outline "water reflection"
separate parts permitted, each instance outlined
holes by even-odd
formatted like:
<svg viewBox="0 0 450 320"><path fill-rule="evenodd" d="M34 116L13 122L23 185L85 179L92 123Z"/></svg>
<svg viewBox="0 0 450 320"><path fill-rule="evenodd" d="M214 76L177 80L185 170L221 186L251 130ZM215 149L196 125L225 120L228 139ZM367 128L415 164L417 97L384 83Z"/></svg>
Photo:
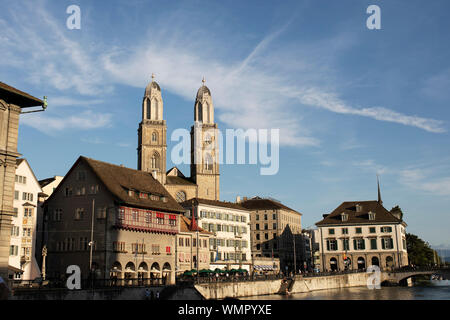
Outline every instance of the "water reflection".
<svg viewBox="0 0 450 320"><path fill-rule="evenodd" d="M421 285L422 286L406 287L383 287L380 289L371 290L366 287L360 287L314 291L309 293L302 293L292 294L288 296L280 295L268 295L244 298L241 299L246 300L328 300L450 300L450 286L445 286Z"/></svg>

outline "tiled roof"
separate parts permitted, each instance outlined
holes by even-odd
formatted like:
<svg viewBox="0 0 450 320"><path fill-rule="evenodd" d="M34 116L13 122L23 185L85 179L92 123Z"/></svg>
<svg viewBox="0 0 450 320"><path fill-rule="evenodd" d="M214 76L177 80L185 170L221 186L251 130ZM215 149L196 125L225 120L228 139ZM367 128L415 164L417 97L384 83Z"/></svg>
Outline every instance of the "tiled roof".
<svg viewBox="0 0 450 320"><path fill-rule="evenodd" d="M373 200L374 201L356 201L344 202L332 212L324 217L325 218L315 224L318 226L332 224L336 225L345 224L368 224L391 223L400 223L403 221L396 218L377 201ZM341 213L347 213L349 218L345 221L342 221ZM369 212L375 213L375 220L369 220ZM356 206L358 203L361 207L361 211L357 213Z"/></svg>
<svg viewBox="0 0 450 320"><path fill-rule="evenodd" d="M166 184L171 185L191 185L195 186L196 185L193 181L188 178L184 178L179 176L167 176L166 179Z"/></svg>
<svg viewBox="0 0 450 320"><path fill-rule="evenodd" d="M223 201L213 200L198 198L193 198L191 199L190 199L180 203L183 207L188 208L189 208L193 205L203 204L208 205L222 207L240 210L248 211L249 210L239 204L228 202Z"/></svg>
<svg viewBox="0 0 450 320"><path fill-rule="evenodd" d="M15 104L21 107L43 106L45 102L27 93L17 89L2 82L0 82L0 99L4 99L6 102Z"/></svg>
<svg viewBox="0 0 450 320"><path fill-rule="evenodd" d="M281 209L291 211L301 215L301 213L282 204L282 203L275 201L271 199L267 199L258 197L254 197L256 198L249 199L242 202L240 204L244 207L250 210L260 210Z"/></svg>
<svg viewBox="0 0 450 320"><path fill-rule="evenodd" d="M162 185L149 173L128 168L80 156L64 179L64 180L69 176L71 171L81 162L85 163L94 173L116 200L121 204L142 208L158 210L163 210L178 213L184 213L185 209L179 205ZM153 200L150 198L140 198L137 196L130 196L127 190L133 190L147 193L161 197L166 197L167 201L157 200ZM50 201L57 192L54 192L47 201ZM58 188L64 184L60 183Z"/></svg>
<svg viewBox="0 0 450 320"><path fill-rule="evenodd" d="M193 232L190 229L191 221L192 220L183 215L181 215L180 218L180 232ZM197 227L197 228L200 233L207 234L214 234L198 226ZM197 230L192 230L194 231L196 231Z"/></svg>

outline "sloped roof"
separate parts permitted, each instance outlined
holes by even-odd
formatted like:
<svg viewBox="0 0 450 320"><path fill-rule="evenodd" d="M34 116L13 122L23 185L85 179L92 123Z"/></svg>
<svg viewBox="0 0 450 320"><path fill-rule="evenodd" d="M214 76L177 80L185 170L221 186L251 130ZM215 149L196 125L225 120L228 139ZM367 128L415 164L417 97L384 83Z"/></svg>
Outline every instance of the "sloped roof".
<svg viewBox="0 0 450 320"><path fill-rule="evenodd" d="M192 220L187 217L183 215L181 215L180 218L180 232L191 232L196 231L198 230L200 233L207 234L214 234L210 232L209 232L198 226L197 226L197 230L192 230L190 230L191 221Z"/></svg>
<svg viewBox="0 0 450 320"><path fill-rule="evenodd" d="M377 201L375 199L370 201L352 201L344 202L322 220L316 223L317 226L331 224L336 225L343 224L368 224L391 223L400 223L403 221L396 218ZM342 221L341 213L348 213L348 220ZM375 213L375 220L369 220L369 212ZM356 208L357 203L361 206L361 211L357 213Z"/></svg>
<svg viewBox="0 0 450 320"><path fill-rule="evenodd" d="M244 207L250 210L260 210L281 209L291 211L296 213L300 215L302 215L301 213L293 209L286 206L279 202L275 201L271 199L262 198L258 197L254 197L254 198L249 199L242 202L240 204Z"/></svg>
<svg viewBox="0 0 450 320"><path fill-rule="evenodd" d="M171 185L196 185L193 181L188 178L186 178L178 176L166 176L166 184Z"/></svg>
<svg viewBox="0 0 450 320"><path fill-rule="evenodd" d="M4 99L7 103L11 103L23 107L43 106L45 102L27 93L17 89L2 82L0 82L0 99Z"/></svg>
<svg viewBox="0 0 450 320"><path fill-rule="evenodd" d="M249 210L239 204L234 203L230 202L216 200L212 200L200 198L193 198L191 199L190 199L180 203L183 207L189 208L193 205L203 204L208 205L222 207L240 210L248 211Z"/></svg>
<svg viewBox="0 0 450 320"><path fill-rule="evenodd" d="M185 211L173 198L167 191L150 173L138 170L128 168L96 160L80 156L80 160L86 162L105 186L116 198L125 203L135 206L147 208L160 209L179 212ZM135 190L141 192L145 192L156 195L167 197L167 203L160 200L153 200L130 196L127 190Z"/></svg>

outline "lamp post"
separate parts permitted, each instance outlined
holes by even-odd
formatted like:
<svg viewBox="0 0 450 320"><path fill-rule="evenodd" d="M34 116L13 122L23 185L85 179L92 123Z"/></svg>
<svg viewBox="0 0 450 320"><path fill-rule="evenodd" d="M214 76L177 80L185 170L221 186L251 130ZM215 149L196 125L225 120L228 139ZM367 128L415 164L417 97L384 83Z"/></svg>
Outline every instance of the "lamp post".
<svg viewBox="0 0 450 320"><path fill-rule="evenodd" d="M42 249L42 255L43 259L42 266L42 277L44 281L46 277L46 264L47 248L45 244Z"/></svg>

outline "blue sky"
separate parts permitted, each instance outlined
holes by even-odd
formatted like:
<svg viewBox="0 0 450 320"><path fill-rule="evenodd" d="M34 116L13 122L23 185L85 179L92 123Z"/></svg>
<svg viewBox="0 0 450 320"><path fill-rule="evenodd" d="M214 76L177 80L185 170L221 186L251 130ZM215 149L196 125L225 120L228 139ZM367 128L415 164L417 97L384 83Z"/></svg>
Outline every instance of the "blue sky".
<svg viewBox="0 0 450 320"><path fill-rule="evenodd" d="M196 92L203 76L212 93L219 128L280 128L280 170L276 176L261 176L256 165L221 165L221 200L234 201L236 196L271 196L303 213L303 227L311 226L343 201L377 199L376 173L380 174L384 205L388 209L398 204L404 211L408 229L436 246L450 247L450 146L449 142L450 94L450 21L447 16L450 6L448 0L420 1L345 0L337 1L43 1L0 1L0 80L38 97L48 96L49 107L46 112L21 116L19 133L19 150L29 161L39 179L55 175L64 175L79 155L136 168L137 129L141 114L141 101L152 71L162 89L169 141L171 132L177 128L190 128L193 122L193 106ZM67 8L71 3L81 7L81 30L66 29ZM368 30L366 9L372 3L381 7L381 30ZM185 174L189 174L187 166L180 166ZM168 143L169 152L175 143Z"/></svg>

